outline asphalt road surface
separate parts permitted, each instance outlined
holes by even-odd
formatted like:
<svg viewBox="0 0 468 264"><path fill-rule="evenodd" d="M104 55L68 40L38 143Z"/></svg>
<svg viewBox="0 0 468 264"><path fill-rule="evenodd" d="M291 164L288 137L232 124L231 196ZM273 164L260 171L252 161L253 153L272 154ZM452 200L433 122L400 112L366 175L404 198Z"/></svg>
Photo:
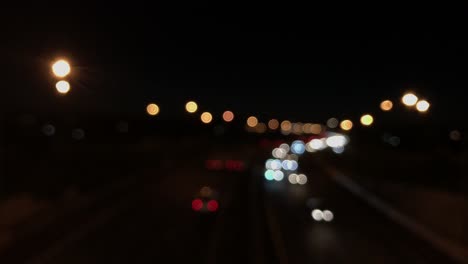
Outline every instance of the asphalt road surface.
<svg viewBox="0 0 468 264"><path fill-rule="evenodd" d="M287 259L287 263L451 263L450 259L425 242L416 237L405 229L394 223L343 188L336 184L324 171L319 163L309 160L301 163L302 170L308 177L308 184L303 186L290 184L286 181L278 182L267 182L265 186L272 213L271 213L280 228L279 235L284 241L285 250L283 258ZM333 222L314 221L310 213L313 208L332 210L334 217ZM315 201L312 207L306 210L307 205L311 198Z"/></svg>
<svg viewBox="0 0 468 264"><path fill-rule="evenodd" d="M76 219L68 220L72 223L50 228L35 239L16 248L13 253L4 255L1 263L58 263L155 263L165 261L173 263L387 263L450 263L448 258L391 221L333 182L314 161L301 162L301 170L310 177L306 186L291 186L287 181L268 183L264 181L261 168L266 151L251 143L228 145L201 141L191 144L182 141L164 147L165 153L158 153L152 162L151 154L146 165L133 171L129 178L134 179L119 195L109 196L94 209L81 212ZM202 186L209 186L218 191L220 208L217 213L205 215L191 210L191 201ZM311 197L320 202L319 208L334 211L335 219L329 223L312 221L307 202ZM205 165L208 159L245 161L246 171L208 170ZM162 150L155 148L155 153Z"/></svg>

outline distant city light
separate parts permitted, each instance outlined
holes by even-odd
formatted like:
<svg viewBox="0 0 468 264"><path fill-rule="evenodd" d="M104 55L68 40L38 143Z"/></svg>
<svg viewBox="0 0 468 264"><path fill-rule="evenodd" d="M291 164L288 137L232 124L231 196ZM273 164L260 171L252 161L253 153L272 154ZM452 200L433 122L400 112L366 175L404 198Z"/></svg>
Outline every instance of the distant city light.
<svg viewBox="0 0 468 264"><path fill-rule="evenodd" d="M303 133L310 134L312 133L311 129L312 125L311 123L307 123L303 125Z"/></svg>
<svg viewBox="0 0 468 264"><path fill-rule="evenodd" d="M279 147L279 148L284 149L286 153L290 151L290 148L288 144L286 143L282 143Z"/></svg>
<svg viewBox="0 0 468 264"><path fill-rule="evenodd" d="M234 117L234 113L231 111L225 111L222 116L224 121L227 122L229 122L233 121Z"/></svg>
<svg viewBox="0 0 468 264"><path fill-rule="evenodd" d="M333 213L329 210L324 210L323 213L323 220L325 220L327 222L331 222L334 218L334 217Z"/></svg>
<svg viewBox="0 0 468 264"><path fill-rule="evenodd" d="M292 123L288 120L285 120L281 122L281 130L284 131L288 132L291 131L292 127Z"/></svg>
<svg viewBox="0 0 468 264"><path fill-rule="evenodd" d="M58 81L55 86L57 91L61 94L67 94L70 90L70 86L69 82L68 82L64 80L60 80L62 81Z"/></svg>
<svg viewBox="0 0 468 264"><path fill-rule="evenodd" d="M255 128L256 132L261 134L266 132L267 130L267 125L265 123L261 122L260 123L259 122Z"/></svg>
<svg viewBox="0 0 468 264"><path fill-rule="evenodd" d="M198 106L196 102L192 101L190 101L186 103L185 108L188 113L194 113L198 110Z"/></svg>
<svg viewBox="0 0 468 264"><path fill-rule="evenodd" d="M312 149L317 150L322 150L326 148L327 146L325 142L319 139L313 139L308 143Z"/></svg>
<svg viewBox="0 0 468 264"><path fill-rule="evenodd" d="M288 181L292 184L297 184L297 174L292 173L292 175L291 173L288 177Z"/></svg>
<svg viewBox="0 0 468 264"><path fill-rule="evenodd" d="M340 124L340 128L343 130L348 131L352 129L353 125L352 121L350 120L343 120Z"/></svg>
<svg viewBox="0 0 468 264"><path fill-rule="evenodd" d="M85 131L83 129L79 128L75 129L73 129L72 132L72 138L76 140L82 140L85 136Z"/></svg>
<svg viewBox="0 0 468 264"><path fill-rule="evenodd" d="M460 141L462 136L460 131L458 130L452 130L449 134L449 138L453 141Z"/></svg>
<svg viewBox="0 0 468 264"><path fill-rule="evenodd" d="M274 170L269 169L265 171L264 175L265 179L270 181L274 179Z"/></svg>
<svg viewBox="0 0 468 264"><path fill-rule="evenodd" d="M336 128L339 124L339 123L338 119L334 118L331 118L327 120L327 126L330 128Z"/></svg>
<svg viewBox="0 0 468 264"><path fill-rule="evenodd" d="M276 170L278 171L274 171L273 176L274 180L279 181L283 180L284 176L284 173L280 170Z"/></svg>
<svg viewBox="0 0 468 264"><path fill-rule="evenodd" d="M320 221L323 220L323 213L322 211L318 209L314 209L311 213L312 218L316 221Z"/></svg>
<svg viewBox="0 0 468 264"><path fill-rule="evenodd" d="M425 100L421 100L419 101L418 101L416 105L416 109L420 112L427 112L430 106L429 102Z"/></svg>
<svg viewBox="0 0 468 264"><path fill-rule="evenodd" d="M278 129L279 125L279 121L276 119L271 119L270 121L269 119L268 125L269 129L274 130Z"/></svg>
<svg viewBox="0 0 468 264"><path fill-rule="evenodd" d="M56 77L58 77L62 78L66 76L71 72L71 68L69 63L67 61L63 60L57 60L52 66L52 71Z"/></svg>
<svg viewBox="0 0 468 264"><path fill-rule="evenodd" d="M307 176L303 174L299 174L298 176L297 174L297 183L300 185L305 185L307 182Z"/></svg>
<svg viewBox="0 0 468 264"><path fill-rule="evenodd" d="M322 131L322 126L319 124L312 124L310 128L310 132L313 134L316 134L317 135L321 133Z"/></svg>
<svg viewBox="0 0 468 264"><path fill-rule="evenodd" d="M254 127L257 126L258 122L258 120L255 116L252 116L248 117L247 121L247 125L250 127Z"/></svg>
<svg viewBox="0 0 468 264"><path fill-rule="evenodd" d="M47 136L51 136L55 135L56 130L55 126L54 126L51 124L47 124L42 127L42 132Z"/></svg>
<svg viewBox="0 0 468 264"><path fill-rule="evenodd" d="M293 133L298 135L302 134L303 130L303 124L301 123L295 123L292 125L292 129Z"/></svg>
<svg viewBox="0 0 468 264"><path fill-rule="evenodd" d="M305 146L304 142L300 140L295 140L291 145L291 151L295 154L301 155L302 154L305 152Z"/></svg>
<svg viewBox="0 0 468 264"><path fill-rule="evenodd" d="M418 101L418 97L412 93L406 93L402 98L402 102L407 106L414 106Z"/></svg>
<svg viewBox="0 0 468 264"><path fill-rule="evenodd" d="M200 117L201 121L206 124L210 123L212 120L212 114L208 112L203 112Z"/></svg>
<svg viewBox="0 0 468 264"><path fill-rule="evenodd" d="M152 116L157 116L160 111L160 109L158 105L154 103L151 103L147 105L146 109L148 114Z"/></svg>
<svg viewBox="0 0 468 264"><path fill-rule="evenodd" d="M370 114L366 114L362 116L360 120L361 124L365 126L370 126L374 122L374 118Z"/></svg>
<svg viewBox="0 0 468 264"><path fill-rule="evenodd" d="M328 146L332 148L342 147L346 145L348 143L346 137L342 135L335 135L327 138L326 141L327 146Z"/></svg>
<svg viewBox="0 0 468 264"><path fill-rule="evenodd" d="M381 102L380 107L382 111L389 111L393 108L393 104L392 101L388 100L386 100Z"/></svg>

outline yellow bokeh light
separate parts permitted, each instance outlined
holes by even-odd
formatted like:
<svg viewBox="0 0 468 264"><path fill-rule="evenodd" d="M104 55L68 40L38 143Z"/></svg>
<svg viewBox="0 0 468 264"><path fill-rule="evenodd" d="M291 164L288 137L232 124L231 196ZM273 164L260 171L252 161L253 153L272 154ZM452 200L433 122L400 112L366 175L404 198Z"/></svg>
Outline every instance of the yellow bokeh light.
<svg viewBox="0 0 468 264"><path fill-rule="evenodd" d="M393 108L393 104L392 101L388 100L384 100L386 101L382 101L380 105L381 110L385 111L389 111Z"/></svg>
<svg viewBox="0 0 468 264"><path fill-rule="evenodd" d="M420 100L416 105L416 109L420 112L427 112L430 106L429 102L425 100Z"/></svg>
<svg viewBox="0 0 468 264"><path fill-rule="evenodd" d="M70 86L69 82L68 82L64 80L57 82L55 86L57 91L62 94L65 94L69 92L70 90Z"/></svg>
<svg viewBox="0 0 468 264"><path fill-rule="evenodd" d="M322 126L319 124L312 124L310 128L311 133L314 134L320 134L322 131Z"/></svg>
<svg viewBox="0 0 468 264"><path fill-rule="evenodd" d="M67 61L63 60L57 60L52 66L52 71L56 77L61 77L61 78L66 76L71 72L71 68L69 63Z"/></svg>
<svg viewBox="0 0 468 264"><path fill-rule="evenodd" d="M206 124L210 123L211 122L213 118L211 113L207 112L203 112L200 117L201 121Z"/></svg>
<svg viewBox="0 0 468 264"><path fill-rule="evenodd" d="M160 109L158 105L154 103L151 103L147 105L146 109L148 114L152 116L156 116L159 113Z"/></svg>
<svg viewBox="0 0 468 264"><path fill-rule="evenodd" d="M267 127L265 123L258 123L255 128L257 133L265 133L267 131Z"/></svg>
<svg viewBox="0 0 468 264"><path fill-rule="evenodd" d="M249 127L253 127L257 126L258 122L258 119L256 117L252 116L250 116L247 120L247 124Z"/></svg>
<svg viewBox="0 0 468 264"><path fill-rule="evenodd" d="M291 131L292 127L292 123L288 120L285 120L281 122L281 130L286 131Z"/></svg>
<svg viewBox="0 0 468 264"><path fill-rule="evenodd" d="M188 113L194 113L198 110L198 106L196 102L192 101L190 101L186 103L185 108Z"/></svg>
<svg viewBox="0 0 468 264"><path fill-rule="evenodd" d="M346 131L348 131L352 129L353 125L352 121L350 120L343 120L340 124L340 128Z"/></svg>
<svg viewBox="0 0 468 264"><path fill-rule="evenodd" d="M303 129L303 133L309 134L312 133L311 130L312 124L310 123L306 123L305 125L304 123Z"/></svg>
<svg viewBox="0 0 468 264"><path fill-rule="evenodd" d="M361 124L365 126L369 126L374 122L374 118L370 114L366 114L362 116L360 120Z"/></svg>
<svg viewBox="0 0 468 264"><path fill-rule="evenodd" d="M279 121L276 119L272 119L268 122L268 126L271 130L275 130L278 129L279 125Z"/></svg>
<svg viewBox="0 0 468 264"><path fill-rule="evenodd" d="M224 121L227 122L229 122L233 121L234 117L234 113L231 111L225 111L222 116Z"/></svg>
<svg viewBox="0 0 468 264"><path fill-rule="evenodd" d="M302 134L303 130L303 124L301 123L294 123L292 129L293 133L298 135Z"/></svg>
<svg viewBox="0 0 468 264"><path fill-rule="evenodd" d="M402 98L402 102L407 106L414 106L418 101L418 97L412 93L406 93Z"/></svg>

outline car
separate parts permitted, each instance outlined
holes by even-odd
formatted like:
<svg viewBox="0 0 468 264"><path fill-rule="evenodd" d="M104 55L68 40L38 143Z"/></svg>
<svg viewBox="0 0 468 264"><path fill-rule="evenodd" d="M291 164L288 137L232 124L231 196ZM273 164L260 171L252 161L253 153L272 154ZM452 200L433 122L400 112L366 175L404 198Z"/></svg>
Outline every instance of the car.
<svg viewBox="0 0 468 264"><path fill-rule="evenodd" d="M200 213L210 214L215 213L218 211L219 207L219 203L218 199L219 195L217 191L216 191L212 188L208 186L204 186L196 193L194 198L192 201L191 206L193 211Z"/></svg>

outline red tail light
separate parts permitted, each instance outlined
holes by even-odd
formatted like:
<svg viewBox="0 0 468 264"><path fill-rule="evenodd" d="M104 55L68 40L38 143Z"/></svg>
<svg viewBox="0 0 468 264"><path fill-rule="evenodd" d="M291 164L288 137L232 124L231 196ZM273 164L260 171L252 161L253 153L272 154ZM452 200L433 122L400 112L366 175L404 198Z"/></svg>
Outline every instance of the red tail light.
<svg viewBox="0 0 468 264"><path fill-rule="evenodd" d="M225 166L228 170L235 171L243 171L244 169L244 163L243 161L235 160L227 160Z"/></svg>
<svg viewBox="0 0 468 264"><path fill-rule="evenodd" d="M223 161L221 160L207 160L206 163L206 168L210 170L222 170L223 168Z"/></svg>
<svg viewBox="0 0 468 264"><path fill-rule="evenodd" d="M207 204L207 208L210 212L214 212L217 211L219 206L217 201L215 200L210 200Z"/></svg>
<svg viewBox="0 0 468 264"><path fill-rule="evenodd" d="M192 202L192 209L195 211L200 211L203 207L203 201L200 199L194 199Z"/></svg>

